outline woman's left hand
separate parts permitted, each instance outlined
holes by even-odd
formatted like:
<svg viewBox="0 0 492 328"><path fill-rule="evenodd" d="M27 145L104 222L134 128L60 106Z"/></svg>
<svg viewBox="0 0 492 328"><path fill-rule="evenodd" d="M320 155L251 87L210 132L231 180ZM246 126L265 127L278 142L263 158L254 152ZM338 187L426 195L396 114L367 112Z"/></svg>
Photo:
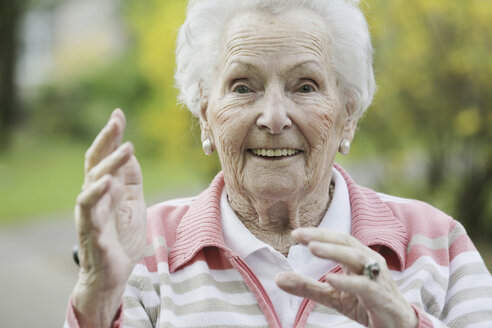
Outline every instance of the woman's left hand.
<svg viewBox="0 0 492 328"><path fill-rule="evenodd" d="M276 283L282 290L295 295L311 299L319 303L336 310L347 317L369 327L417 327L417 317L415 312L399 291L390 273L385 260L381 255L362 244L356 239L349 235L320 228L303 228L293 231L292 235L295 240L309 247L312 253L317 256L338 262L343 268L343 274L329 273L325 275L326 282L322 282L294 273L288 272L277 274ZM363 273L366 264L375 262L380 265L380 273L372 279Z"/></svg>

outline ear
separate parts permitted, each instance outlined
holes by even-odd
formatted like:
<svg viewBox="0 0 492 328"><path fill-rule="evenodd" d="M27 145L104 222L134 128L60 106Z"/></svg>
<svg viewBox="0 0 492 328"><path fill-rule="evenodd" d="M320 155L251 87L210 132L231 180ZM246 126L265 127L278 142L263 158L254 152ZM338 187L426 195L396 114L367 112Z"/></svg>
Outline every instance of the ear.
<svg viewBox="0 0 492 328"><path fill-rule="evenodd" d="M346 115L345 122L342 133L342 138L345 138L352 142L354 137L357 126L358 120L358 118L355 118L354 111L354 101L351 99L349 99L346 104L345 107L345 113Z"/></svg>
<svg viewBox="0 0 492 328"><path fill-rule="evenodd" d="M348 116L347 120L344 126L342 134L342 137L348 139L351 143L353 140L357 127L358 119L354 118L352 114L351 116Z"/></svg>
<svg viewBox="0 0 492 328"><path fill-rule="evenodd" d="M208 104L208 96L204 93L202 88L200 86L200 101L199 118L199 122L201 130L201 139L202 143L205 139L213 137L212 136L209 125L208 120L207 114Z"/></svg>

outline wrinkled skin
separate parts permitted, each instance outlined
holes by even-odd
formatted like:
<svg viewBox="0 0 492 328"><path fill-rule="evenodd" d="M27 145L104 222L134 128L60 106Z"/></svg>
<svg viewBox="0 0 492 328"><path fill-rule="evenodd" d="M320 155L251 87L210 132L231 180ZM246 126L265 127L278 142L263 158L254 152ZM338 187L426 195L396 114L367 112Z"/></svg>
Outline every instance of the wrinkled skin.
<svg viewBox="0 0 492 328"><path fill-rule="evenodd" d="M225 176L228 199L232 207L247 227L259 238L285 254L294 243L290 234L293 229L304 226L317 226L327 209L331 170L336 152L342 138L352 140L357 121L348 115L349 110L342 105L337 93L336 80L332 68L329 55L330 44L322 25L308 13L287 13L282 18L250 13L235 17L227 28L218 72L209 97L203 96L201 114L202 139L211 138L216 146ZM255 149L291 149L299 152L295 155L279 157L274 159L255 155L250 151Z"/></svg>
<svg viewBox="0 0 492 328"><path fill-rule="evenodd" d="M352 141L357 122L350 114L351 108L341 103L330 59L330 42L320 19L311 13L295 11L273 16L263 13L248 13L235 17L226 29L221 60L213 88L209 96L202 94L201 113L202 140L209 138L214 142L223 168L229 203L240 219L253 234L285 255L290 247L298 242L307 245L315 255L337 261L345 268L343 275L327 275L325 284L295 273L281 273L276 278L277 285L285 291L299 296L306 297L333 308L350 318L370 327L417 327L416 314L400 293L390 275L384 258L350 236L319 229L305 229L301 227L316 227L326 211L329 200L328 191L335 154L342 138ZM361 274L365 263L376 260L383 270L374 282ZM292 149L295 154L275 157L258 156L258 150Z"/></svg>
<svg viewBox="0 0 492 328"><path fill-rule="evenodd" d="M142 177L139 165L133 154L133 147L130 143L120 144L125 124L125 117L122 111L118 109L113 112L109 121L96 138L86 154L84 185L76 203L75 218L80 243L79 250L80 265L79 278L72 294L72 302L81 327L109 327L120 305L125 286L131 272L142 254L145 244L145 227L146 207L143 195Z"/></svg>

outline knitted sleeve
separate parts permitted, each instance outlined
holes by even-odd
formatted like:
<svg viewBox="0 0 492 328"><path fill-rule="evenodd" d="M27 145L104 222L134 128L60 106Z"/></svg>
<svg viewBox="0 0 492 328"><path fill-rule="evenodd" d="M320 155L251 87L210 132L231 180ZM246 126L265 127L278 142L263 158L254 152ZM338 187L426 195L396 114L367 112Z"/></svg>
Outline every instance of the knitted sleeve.
<svg viewBox="0 0 492 328"><path fill-rule="evenodd" d="M409 248L409 254L417 251L421 253L412 266L419 271L418 275L414 273L414 282L403 288L407 293L408 298L413 299L413 306L419 318L419 327L480 328L492 327L492 277L486 267L482 258L467 235L465 230L461 224L455 220L448 235L436 238L431 238L420 236L415 237ZM415 291L410 293L411 285L418 286L418 297L411 296Z"/></svg>
<svg viewBox="0 0 492 328"><path fill-rule="evenodd" d="M148 271L145 265L139 263L134 269L129 279L123 298L124 307L123 316L123 327L155 327L159 321L160 303L158 276L157 272L152 273Z"/></svg>
<svg viewBox="0 0 492 328"><path fill-rule="evenodd" d="M457 222L449 239L449 256L450 260L449 267L449 277L445 299L444 306L438 318L451 327L492 327L492 277L486 267L483 260L467 235L462 225Z"/></svg>

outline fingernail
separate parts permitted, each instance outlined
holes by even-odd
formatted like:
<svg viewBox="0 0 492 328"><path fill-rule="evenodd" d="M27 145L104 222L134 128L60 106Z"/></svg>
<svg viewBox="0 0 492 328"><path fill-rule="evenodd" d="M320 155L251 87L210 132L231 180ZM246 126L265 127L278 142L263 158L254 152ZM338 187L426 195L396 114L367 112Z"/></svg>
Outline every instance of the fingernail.
<svg viewBox="0 0 492 328"><path fill-rule="evenodd" d="M114 128L112 127L116 126L117 122L117 119L115 117L111 116L108 122L108 126L111 128Z"/></svg>
<svg viewBox="0 0 492 328"><path fill-rule="evenodd" d="M297 228L292 231L292 236L297 236L301 234L302 232L302 228Z"/></svg>
<svg viewBox="0 0 492 328"><path fill-rule="evenodd" d="M295 241L300 242L306 242L306 238L305 231L307 231L303 228L298 228L294 230L293 230L291 234L291 235Z"/></svg>
<svg viewBox="0 0 492 328"><path fill-rule="evenodd" d="M323 243L315 241L310 241L307 246L308 246L311 251L311 252L316 253L319 251L321 245L323 245ZM325 247L329 245L324 245Z"/></svg>
<svg viewBox="0 0 492 328"><path fill-rule="evenodd" d="M290 279L289 279L287 274L283 273L280 273L275 276L275 281L277 284L281 284L283 286L293 287L294 285L293 281Z"/></svg>
<svg viewBox="0 0 492 328"><path fill-rule="evenodd" d="M284 274L286 273L279 273L275 276L275 280L283 279L286 275Z"/></svg>
<svg viewBox="0 0 492 328"><path fill-rule="evenodd" d="M122 151L125 152L133 152L133 144L129 141L125 142L122 146Z"/></svg>

